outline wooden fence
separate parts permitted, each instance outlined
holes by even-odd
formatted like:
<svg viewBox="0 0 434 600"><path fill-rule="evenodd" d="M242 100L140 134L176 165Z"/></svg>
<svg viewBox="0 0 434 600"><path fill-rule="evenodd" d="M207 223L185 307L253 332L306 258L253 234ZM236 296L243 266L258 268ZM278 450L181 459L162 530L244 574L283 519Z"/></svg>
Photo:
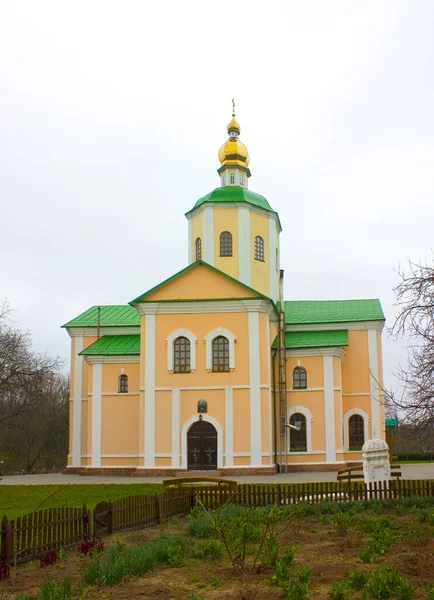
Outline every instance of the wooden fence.
<svg viewBox="0 0 434 600"><path fill-rule="evenodd" d="M41 510L9 521L5 517L1 524L0 561L16 564L38 558L48 551L71 547L92 536L101 537L107 534L152 526L175 515L187 515L192 507L200 503L209 508L217 507L229 501L245 506L258 506L296 504L306 502L313 504L325 501L338 502L392 499L398 501L410 496L434 497L434 480L400 480L372 484L335 482L276 485L239 485L236 491L208 485L185 488L168 489L158 496L136 496L124 498L115 502L100 502L91 512L86 508L57 508Z"/></svg>

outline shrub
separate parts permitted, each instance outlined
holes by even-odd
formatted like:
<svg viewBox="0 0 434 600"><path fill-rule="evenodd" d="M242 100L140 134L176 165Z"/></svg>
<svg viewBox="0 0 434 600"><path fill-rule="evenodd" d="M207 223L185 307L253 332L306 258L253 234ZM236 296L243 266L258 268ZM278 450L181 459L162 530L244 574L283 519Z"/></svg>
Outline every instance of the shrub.
<svg viewBox="0 0 434 600"><path fill-rule="evenodd" d="M212 522L207 514L202 513L200 516L195 517L189 516L187 523L187 532L188 534L198 538L205 538L211 536L213 532L213 526Z"/></svg>
<svg viewBox="0 0 434 600"><path fill-rule="evenodd" d="M213 559L217 559L221 558L223 554L223 550L220 541L214 539L210 539L202 542L192 547L191 554L192 558L203 558L207 556Z"/></svg>
<svg viewBox="0 0 434 600"><path fill-rule="evenodd" d="M355 515L350 512L344 512L339 508L335 510L332 518L332 524L335 529L339 535L343 536L347 534L348 528L354 521Z"/></svg>
<svg viewBox="0 0 434 600"><path fill-rule="evenodd" d="M69 580L65 580L59 583L48 578L41 586L36 595L32 594L21 594L16 597L16 600L72 600L73 596L72 595L71 584Z"/></svg>
<svg viewBox="0 0 434 600"><path fill-rule="evenodd" d="M46 552L41 556L40 561L40 566L43 567L50 566L55 564L58 562L59 558L57 551L53 550L51 550Z"/></svg>
<svg viewBox="0 0 434 600"><path fill-rule="evenodd" d="M103 540L99 539L92 540L84 539L79 543L78 548L78 553L87 556L91 555L95 552L99 553L104 552L105 547Z"/></svg>
<svg viewBox="0 0 434 600"><path fill-rule="evenodd" d="M8 563L3 561L1 562L0 563L0 581L10 578L10 568Z"/></svg>
<svg viewBox="0 0 434 600"><path fill-rule="evenodd" d="M415 589L404 577L400 577L395 592L397 596L398 600L411 600L415 593Z"/></svg>
<svg viewBox="0 0 434 600"><path fill-rule="evenodd" d="M292 574L290 579L288 580L280 586L286 600L303 600L305 597L308 591L310 583L310 569L305 566L299 570Z"/></svg>

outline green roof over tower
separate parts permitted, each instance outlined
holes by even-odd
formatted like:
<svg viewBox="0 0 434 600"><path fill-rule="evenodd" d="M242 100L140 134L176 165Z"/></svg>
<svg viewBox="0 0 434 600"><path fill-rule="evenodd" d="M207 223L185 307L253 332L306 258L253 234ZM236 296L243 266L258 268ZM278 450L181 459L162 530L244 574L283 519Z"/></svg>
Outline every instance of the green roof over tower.
<svg viewBox="0 0 434 600"><path fill-rule="evenodd" d="M265 197L261 195L239 186L227 186L217 188L211 192L199 199L191 210L185 214L188 214L203 204L208 202L219 203L247 203L273 213L278 214L272 208Z"/></svg>

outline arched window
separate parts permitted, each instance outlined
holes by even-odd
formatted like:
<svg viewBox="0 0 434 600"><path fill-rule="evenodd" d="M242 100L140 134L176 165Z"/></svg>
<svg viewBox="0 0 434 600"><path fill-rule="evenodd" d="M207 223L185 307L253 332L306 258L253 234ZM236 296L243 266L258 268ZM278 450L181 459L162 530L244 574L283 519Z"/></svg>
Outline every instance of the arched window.
<svg viewBox="0 0 434 600"><path fill-rule="evenodd" d="M290 418L290 424L294 426L300 428L297 430L289 428L290 434L290 451L307 451L307 438L306 421L306 417L301 413L294 413Z"/></svg>
<svg viewBox="0 0 434 600"><path fill-rule="evenodd" d="M240 185L244 185L244 177L242 176L240 176Z"/></svg>
<svg viewBox="0 0 434 600"><path fill-rule="evenodd" d="M348 422L349 436L349 450L361 450L365 440L364 424L364 420L362 416L358 414L355 414L350 417Z"/></svg>
<svg viewBox="0 0 434 600"><path fill-rule="evenodd" d="M235 177L234 173L231 173L230 176L230 183L234 183L235 181Z"/></svg>
<svg viewBox="0 0 434 600"><path fill-rule="evenodd" d="M118 383L118 393L127 393L128 391L128 376L124 374L123 374L119 376Z"/></svg>
<svg viewBox="0 0 434 600"><path fill-rule="evenodd" d="M195 242L196 258L196 260L200 260L202 257L202 246L201 239L202 238L198 237Z"/></svg>
<svg viewBox="0 0 434 600"><path fill-rule="evenodd" d="M174 342L174 360L173 371L176 373L189 373L191 369L190 368L190 343L189 339L183 336L177 337Z"/></svg>
<svg viewBox="0 0 434 600"><path fill-rule="evenodd" d="M230 232L226 231L225 231L221 233L220 238L220 256L232 256L232 236Z"/></svg>
<svg viewBox="0 0 434 600"><path fill-rule="evenodd" d="M255 260L263 261L265 260L264 255L264 240L261 236L257 236L255 237L254 246L254 256Z"/></svg>
<svg viewBox="0 0 434 600"><path fill-rule="evenodd" d="M293 372L293 388L296 389L306 389L307 387L307 375L306 370L302 367L296 367Z"/></svg>
<svg viewBox="0 0 434 600"><path fill-rule="evenodd" d="M212 368L213 372L229 372L230 368L229 361L229 341L226 337L222 336L217 336L212 342Z"/></svg>

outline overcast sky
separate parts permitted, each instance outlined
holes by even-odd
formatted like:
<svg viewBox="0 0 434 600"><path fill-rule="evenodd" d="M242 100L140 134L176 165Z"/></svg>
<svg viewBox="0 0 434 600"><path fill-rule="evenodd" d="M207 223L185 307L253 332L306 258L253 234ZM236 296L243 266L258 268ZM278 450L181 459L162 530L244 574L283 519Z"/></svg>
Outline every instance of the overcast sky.
<svg viewBox="0 0 434 600"><path fill-rule="evenodd" d="M281 242L286 299L380 298L389 325L394 316L392 287L398 282L395 270L408 258L431 260L434 225L434 1L389 1L199 1L22 1L0 0L0 297L8 297L18 326L31 332L36 350L69 359L69 335L58 327L94 304L124 304L185 266L188 259L186 213L196 200L219 185L217 150L226 138L233 96L242 136L251 156L250 189L264 195L280 216L283 227ZM386 385L393 383L392 371L406 358L402 345L384 337Z"/></svg>

